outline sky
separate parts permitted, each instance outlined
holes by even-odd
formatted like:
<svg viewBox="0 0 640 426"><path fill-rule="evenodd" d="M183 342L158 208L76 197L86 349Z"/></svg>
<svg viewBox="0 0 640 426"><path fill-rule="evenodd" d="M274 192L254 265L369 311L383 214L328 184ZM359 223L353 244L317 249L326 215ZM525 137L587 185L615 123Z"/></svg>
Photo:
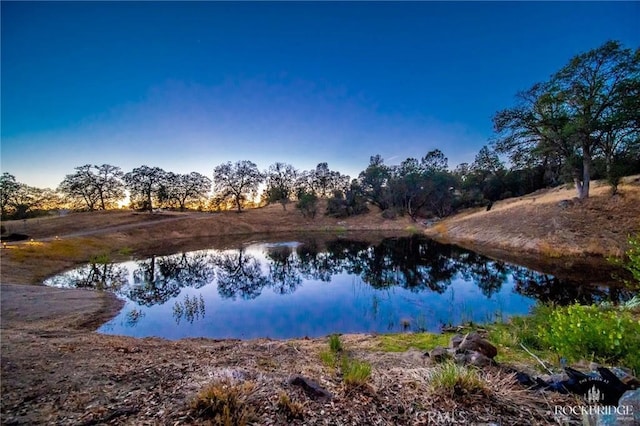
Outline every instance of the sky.
<svg viewBox="0 0 640 426"><path fill-rule="evenodd" d="M215 166L228 161L252 160L262 171L278 160L306 171L325 161L331 169L355 177L368 165L370 156L380 154L387 164L398 164L408 157L419 158L437 147L448 157L451 169L461 162L472 162L478 150L493 137L491 118L497 111L514 105L516 93L550 77L575 55L596 48L608 40L619 40L627 48L640 46L640 2L257 2L1 2L1 171L13 174L19 182L43 188L54 188L79 165L112 163L126 172L145 164L177 173L199 172L211 178Z"/></svg>

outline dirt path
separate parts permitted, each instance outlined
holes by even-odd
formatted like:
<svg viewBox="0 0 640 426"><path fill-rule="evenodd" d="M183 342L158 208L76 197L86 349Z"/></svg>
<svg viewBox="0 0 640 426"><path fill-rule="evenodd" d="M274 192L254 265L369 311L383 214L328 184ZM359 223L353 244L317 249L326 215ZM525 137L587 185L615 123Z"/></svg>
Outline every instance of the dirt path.
<svg viewBox="0 0 640 426"><path fill-rule="evenodd" d="M153 226L166 225L172 222L190 220L207 219L211 217L211 214L193 213L184 213L186 214L174 215L155 220L151 222L139 223L132 223L113 225L99 228L89 229L81 231L66 233L59 235L40 238L37 240L42 242L53 241L57 239L62 239L82 237L93 236L105 234L113 234L133 230L140 230L141 228Z"/></svg>

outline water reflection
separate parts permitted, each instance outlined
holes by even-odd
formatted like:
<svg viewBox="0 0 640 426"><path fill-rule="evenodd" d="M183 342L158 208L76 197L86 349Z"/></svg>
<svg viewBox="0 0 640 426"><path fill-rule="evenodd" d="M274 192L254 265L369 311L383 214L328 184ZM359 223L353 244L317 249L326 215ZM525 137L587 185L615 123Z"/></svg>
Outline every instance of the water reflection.
<svg viewBox="0 0 640 426"><path fill-rule="evenodd" d="M190 297L188 294L184 296L184 302L176 301L173 307L173 316L177 325L183 319L191 323L200 318L204 318L205 312L205 301L201 293L197 298L194 296Z"/></svg>
<svg viewBox="0 0 640 426"><path fill-rule="evenodd" d="M475 253L416 236L404 238L387 238L374 245L364 241L344 238L326 242L256 244L235 250L205 250L151 258L118 264L93 263L49 279L44 284L63 287L90 288L113 291L127 300L123 313L104 327L103 331L135 335L159 335L167 337L205 336L214 337L286 337L327 334L334 332L362 332L413 329L434 331L439 325L459 323L466 320L489 321L499 316L525 313L536 300L563 304L575 301L586 303L604 300L620 300L630 296L620 290L575 284L518 266L490 259ZM174 325L166 324L166 316L174 319Z"/></svg>
<svg viewBox="0 0 640 426"><path fill-rule="evenodd" d="M544 303L554 303L560 305L567 305L572 303L591 304L607 301L619 302L631 299L634 293L621 287L608 286L588 285L581 283L571 283L553 276L544 274L540 274L525 268L514 268L513 272L515 284L515 290L520 294L534 298Z"/></svg>

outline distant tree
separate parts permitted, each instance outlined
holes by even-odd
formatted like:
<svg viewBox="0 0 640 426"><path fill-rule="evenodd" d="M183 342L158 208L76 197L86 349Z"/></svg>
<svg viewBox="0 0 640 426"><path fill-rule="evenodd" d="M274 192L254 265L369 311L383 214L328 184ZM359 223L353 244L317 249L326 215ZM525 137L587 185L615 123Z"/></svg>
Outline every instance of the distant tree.
<svg viewBox="0 0 640 426"><path fill-rule="evenodd" d="M44 209L52 198L53 191L30 186L20 183L12 195L10 202L13 212L13 219L23 219L31 216L34 211Z"/></svg>
<svg viewBox="0 0 640 426"><path fill-rule="evenodd" d="M235 164L228 162L217 166L214 170L214 188L217 195L225 199L232 199L236 206L238 212L242 212L242 205L248 196L256 196L259 186L263 181L263 176L253 162L246 160L235 162Z"/></svg>
<svg viewBox="0 0 640 426"><path fill-rule="evenodd" d="M369 202L384 210L388 208L390 203L387 187L391 173L389 167L385 165L381 155L370 156L370 162L368 166L358 177L360 190Z"/></svg>
<svg viewBox="0 0 640 426"><path fill-rule="evenodd" d="M15 176L12 175L6 172L4 172L0 178L0 197L1 217L3 218L7 217L8 214L13 205L12 201L15 197L16 192L19 190L21 184L17 182Z"/></svg>
<svg viewBox="0 0 640 426"><path fill-rule="evenodd" d="M326 215L340 218L362 214L367 212L366 200L362 195L357 181L355 179L352 183L351 188L344 193L338 190L334 191L334 196L328 199L327 206Z"/></svg>
<svg viewBox="0 0 640 426"><path fill-rule="evenodd" d="M316 194L316 189L315 189L313 180L314 178L314 171L303 170L297 174L294 189L294 193L299 200L299 194L308 193L312 193Z"/></svg>
<svg viewBox="0 0 640 426"><path fill-rule="evenodd" d="M597 48L575 57L553 77L553 90L566 106L577 145L582 155L583 177L575 180L580 199L588 197L592 157L603 144L606 134L615 129L627 128L630 123L638 123L639 110L632 111L625 108L630 102L628 98L637 94L640 77L640 50L623 49L619 42L610 41Z"/></svg>
<svg viewBox="0 0 640 426"><path fill-rule="evenodd" d="M114 206L124 197L124 183L122 179L123 175L122 171L118 167L106 164L100 166L87 164L75 168L75 173L67 175L58 187L58 191L70 199L83 205L90 211L97 209L105 210Z"/></svg>
<svg viewBox="0 0 640 426"><path fill-rule="evenodd" d="M421 159L422 168L427 172L431 173L442 172L446 172L448 169L448 160L446 156L438 149L430 151Z"/></svg>
<svg viewBox="0 0 640 426"><path fill-rule="evenodd" d="M159 190L159 198L163 201L176 206L181 210L185 210L188 203L201 201L206 199L211 189L211 181L208 177L196 172L192 172L188 174L177 174L169 172L165 176L165 178Z"/></svg>
<svg viewBox="0 0 640 426"><path fill-rule="evenodd" d="M302 172L298 183L298 187L304 189L308 192L313 192L318 198L328 198L332 196L336 190L340 191L344 193L349 189L350 183L350 177L346 175L342 175L338 171L330 170L326 161L318 164L314 170Z"/></svg>
<svg viewBox="0 0 640 426"><path fill-rule="evenodd" d="M309 218L315 218L317 211L318 197L313 192L302 190L297 194L298 201L296 204L296 208L301 212L304 217Z"/></svg>
<svg viewBox="0 0 640 426"><path fill-rule="evenodd" d="M270 166L268 170L265 172L266 180L266 190L267 200L269 203L278 202L282 205L283 209L286 210L286 206L294 194L298 172L292 165L279 162L276 162Z"/></svg>
<svg viewBox="0 0 640 426"><path fill-rule="evenodd" d="M452 211L453 207L454 190L457 181L453 174L448 171L448 159L438 148L427 153L421 160L420 165L420 169L422 173L422 180L421 184L422 196L426 201L423 208L440 217L448 216Z"/></svg>
<svg viewBox="0 0 640 426"><path fill-rule="evenodd" d="M313 172L312 179L313 187L315 191L316 195L322 198L328 197L332 190L334 185L333 176L326 162L323 162L318 164Z"/></svg>
<svg viewBox="0 0 640 426"><path fill-rule="evenodd" d="M95 176L92 171L92 166L88 164L74 168L76 172L72 174L66 175L64 179L58 187L58 191L70 199L82 203L90 211L95 210L99 200L99 193L97 189Z"/></svg>
<svg viewBox="0 0 640 426"><path fill-rule="evenodd" d="M120 201L125 197L125 187L123 179L124 174L119 167L107 164L103 164L99 166L97 165L92 166L95 170L95 187L98 194L101 209L104 210L114 207Z"/></svg>
<svg viewBox="0 0 640 426"><path fill-rule="evenodd" d="M483 146L476 156L471 168L475 176L475 182L480 188L485 199L494 202L501 198L504 188L503 178L506 172L504 165L500 160L496 152L490 149L486 146Z"/></svg>
<svg viewBox="0 0 640 426"><path fill-rule="evenodd" d="M431 173L427 170L425 163L413 158L406 158L399 166L392 169L392 178L389 184L389 189L393 202L396 207L410 216L413 220L417 220L418 215L428 204L430 200L431 179Z"/></svg>
<svg viewBox="0 0 640 426"><path fill-rule="evenodd" d="M131 194L132 199L138 199L141 203L143 208L151 212L153 211L153 198L157 198L164 182L167 173L162 169L158 167L151 167L145 165L135 168L124 175L124 181Z"/></svg>

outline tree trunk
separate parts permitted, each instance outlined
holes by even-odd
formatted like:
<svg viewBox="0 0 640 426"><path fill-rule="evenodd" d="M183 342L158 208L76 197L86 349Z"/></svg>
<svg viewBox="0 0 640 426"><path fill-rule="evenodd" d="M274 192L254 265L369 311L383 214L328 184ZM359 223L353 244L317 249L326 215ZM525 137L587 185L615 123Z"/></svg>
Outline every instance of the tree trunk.
<svg viewBox="0 0 640 426"><path fill-rule="evenodd" d="M241 211L241 205L239 197L236 197L236 201L237 211L239 214Z"/></svg>
<svg viewBox="0 0 640 426"><path fill-rule="evenodd" d="M579 195L579 199L584 199L589 197L590 182L591 162L591 156L588 148L584 146L583 153L583 175L581 191Z"/></svg>
<svg viewBox="0 0 640 426"><path fill-rule="evenodd" d="M583 190L582 182L578 177L574 177L574 182L576 189L578 198L582 198L582 194L583 194L582 190Z"/></svg>

